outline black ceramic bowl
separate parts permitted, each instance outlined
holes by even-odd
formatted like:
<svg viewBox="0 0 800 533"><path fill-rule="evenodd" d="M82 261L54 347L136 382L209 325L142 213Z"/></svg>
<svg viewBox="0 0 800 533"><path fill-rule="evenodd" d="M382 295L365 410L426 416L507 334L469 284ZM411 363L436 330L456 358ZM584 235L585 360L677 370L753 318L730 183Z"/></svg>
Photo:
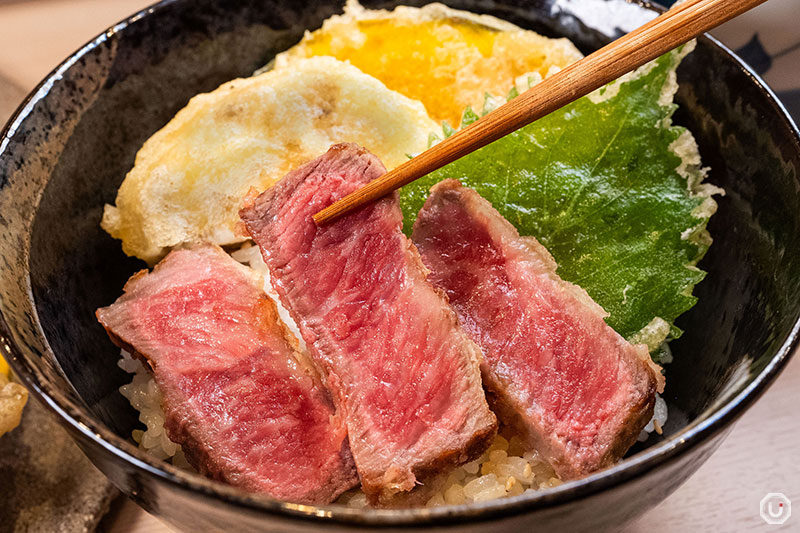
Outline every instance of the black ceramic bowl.
<svg viewBox="0 0 800 533"><path fill-rule="evenodd" d="M800 302L800 136L781 106L756 75L717 42L705 37L680 68L677 123L690 127L696 136L712 182L728 190L709 228L716 242L701 265L710 273L696 290L700 303L678 322L687 333L673 345L675 360L668 368L669 421L663 437L638 448L616 467L542 493L460 507L389 511L303 506L260 498L173 468L140 452L127 438L136 424L136 415L117 389L130 378L115 366L119 355L93 317L94 310L115 300L128 276L143 265L124 256L119 245L98 227L104 202L111 202L140 145L195 94L213 89L227 79L248 75L341 8L341 1L167 0L113 27L70 57L34 91L10 122L0 140L0 319L1 348L35 395L53 411L93 462L123 491L150 512L185 530L293 530L430 527L482 531L557 527L561 530L618 526L661 501L702 464L725 437L733 422L767 387L787 361L797 340ZM596 2L454 0L453 7L492 14L548 35L570 37L586 52L611 40L607 27L618 34L654 15L647 7L611 0L601 9ZM368 2L367 7L389 7L393 2Z"/></svg>

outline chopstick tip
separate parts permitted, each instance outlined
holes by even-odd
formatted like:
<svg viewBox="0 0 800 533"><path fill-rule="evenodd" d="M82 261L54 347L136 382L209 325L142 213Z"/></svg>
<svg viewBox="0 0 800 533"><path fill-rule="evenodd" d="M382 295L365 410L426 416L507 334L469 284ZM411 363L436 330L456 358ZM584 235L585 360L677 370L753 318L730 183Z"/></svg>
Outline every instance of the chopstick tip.
<svg viewBox="0 0 800 533"><path fill-rule="evenodd" d="M314 223L318 226L322 226L326 224L332 220L332 218L335 218L335 215L332 217L330 213L330 207L321 210L312 216Z"/></svg>

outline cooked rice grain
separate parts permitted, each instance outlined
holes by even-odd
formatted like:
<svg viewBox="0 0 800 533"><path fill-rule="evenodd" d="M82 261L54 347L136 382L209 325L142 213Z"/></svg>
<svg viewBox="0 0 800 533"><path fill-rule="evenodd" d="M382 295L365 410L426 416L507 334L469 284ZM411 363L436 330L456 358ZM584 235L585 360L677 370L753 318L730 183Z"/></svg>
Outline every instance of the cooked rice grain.
<svg viewBox="0 0 800 533"><path fill-rule="evenodd" d="M132 431L132 437L141 449L159 459L171 462L175 466L188 470L194 470L186 459L180 445L170 440L164 427L165 417L161 402L161 394L155 381L140 361L131 357L127 352L122 350L122 359L118 362L118 366L127 372L134 374L131 383L120 387L120 392L139 413L139 420L146 426L146 430L137 429Z"/></svg>
<svg viewBox="0 0 800 533"><path fill-rule="evenodd" d="M490 447L480 458L453 470L449 475L442 488L430 497L425 506L434 507L448 504L453 505L465 504L499 498L520 495L528 491L534 491L557 486L561 483L550 465L543 461L536 451L523 451L520 438L505 426L495 438Z"/></svg>

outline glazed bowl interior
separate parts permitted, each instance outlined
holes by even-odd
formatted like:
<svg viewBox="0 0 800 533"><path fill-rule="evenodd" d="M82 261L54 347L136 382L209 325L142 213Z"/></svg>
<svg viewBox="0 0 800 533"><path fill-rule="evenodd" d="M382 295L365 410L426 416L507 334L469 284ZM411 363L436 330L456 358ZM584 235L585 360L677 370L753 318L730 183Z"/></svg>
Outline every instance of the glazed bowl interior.
<svg viewBox="0 0 800 533"><path fill-rule="evenodd" d="M718 433L758 396L787 360L795 341L800 310L800 147L796 128L760 81L718 44L705 37L680 68L675 122L690 128L698 140L704 164L712 168L708 180L727 190L708 228L716 242L700 265L709 275L695 290L700 302L677 322L686 333L672 344L675 361L667 367L668 420L663 434L635 447L624 462L610 470L546 493L446 510L364 511L302 508L250 496L162 464L137 450L127 439L138 425L136 413L117 390L131 378L116 366L120 354L94 319L94 310L117 299L128 276L146 265L123 254L120 245L99 228L103 205L111 202L139 147L197 93L212 90L226 80L249 75L342 8L340 2L226 2L177 0L164 2L108 31L73 56L31 96L10 124L0 147L0 211L2 264L0 288L6 354L37 395L56 411L96 462L121 461L131 476L111 478L130 495L149 475L209 501L225 500L255 512L287 513L364 522L387 520L409 521L496 514L559 504L652 470L672 456ZM543 0L495 2L463 0L444 2L454 8L489 13L549 36L567 36L586 53L653 16L647 7L610 0L597 10L574 10L581 2ZM393 2L362 2L367 7L392 7Z"/></svg>

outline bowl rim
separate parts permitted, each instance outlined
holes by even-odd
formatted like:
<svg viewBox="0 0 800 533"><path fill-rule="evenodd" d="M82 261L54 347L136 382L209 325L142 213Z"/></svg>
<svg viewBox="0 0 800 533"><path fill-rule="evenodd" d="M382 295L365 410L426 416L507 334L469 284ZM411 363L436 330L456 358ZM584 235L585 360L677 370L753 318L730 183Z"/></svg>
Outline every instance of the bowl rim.
<svg viewBox="0 0 800 533"><path fill-rule="evenodd" d="M102 422L94 418L80 402L75 402L50 382L46 376L27 359L14 337L0 304L0 345L12 369L41 403L58 416L59 423L68 429L78 444L99 448L158 481L209 499L221 500L243 510L320 523L338 523L352 526L379 527L446 525L520 515L544 508L561 506L636 479L681 454L707 441L727 428L762 395L783 369L800 344L800 316L796 317L791 329L768 363L744 388L709 407L681 431L660 443L639 452L602 471L540 492L476 503L431 508L391 509L359 509L333 504L317 506L286 502L247 492L181 469L151 456L114 432ZM46 76L25 98L0 132L0 158L4 154L10 139L38 102L47 95L52 85L81 57L138 21L182 0L162 0L123 19L76 50ZM755 84L792 135L794 143L800 152L800 131L779 99L755 71L727 47L707 33L698 38L728 57ZM56 358L41 328L28 275L25 294L33 304L36 332L56 362ZM644 0L624 0L650 10L663 11L663 7Z"/></svg>

